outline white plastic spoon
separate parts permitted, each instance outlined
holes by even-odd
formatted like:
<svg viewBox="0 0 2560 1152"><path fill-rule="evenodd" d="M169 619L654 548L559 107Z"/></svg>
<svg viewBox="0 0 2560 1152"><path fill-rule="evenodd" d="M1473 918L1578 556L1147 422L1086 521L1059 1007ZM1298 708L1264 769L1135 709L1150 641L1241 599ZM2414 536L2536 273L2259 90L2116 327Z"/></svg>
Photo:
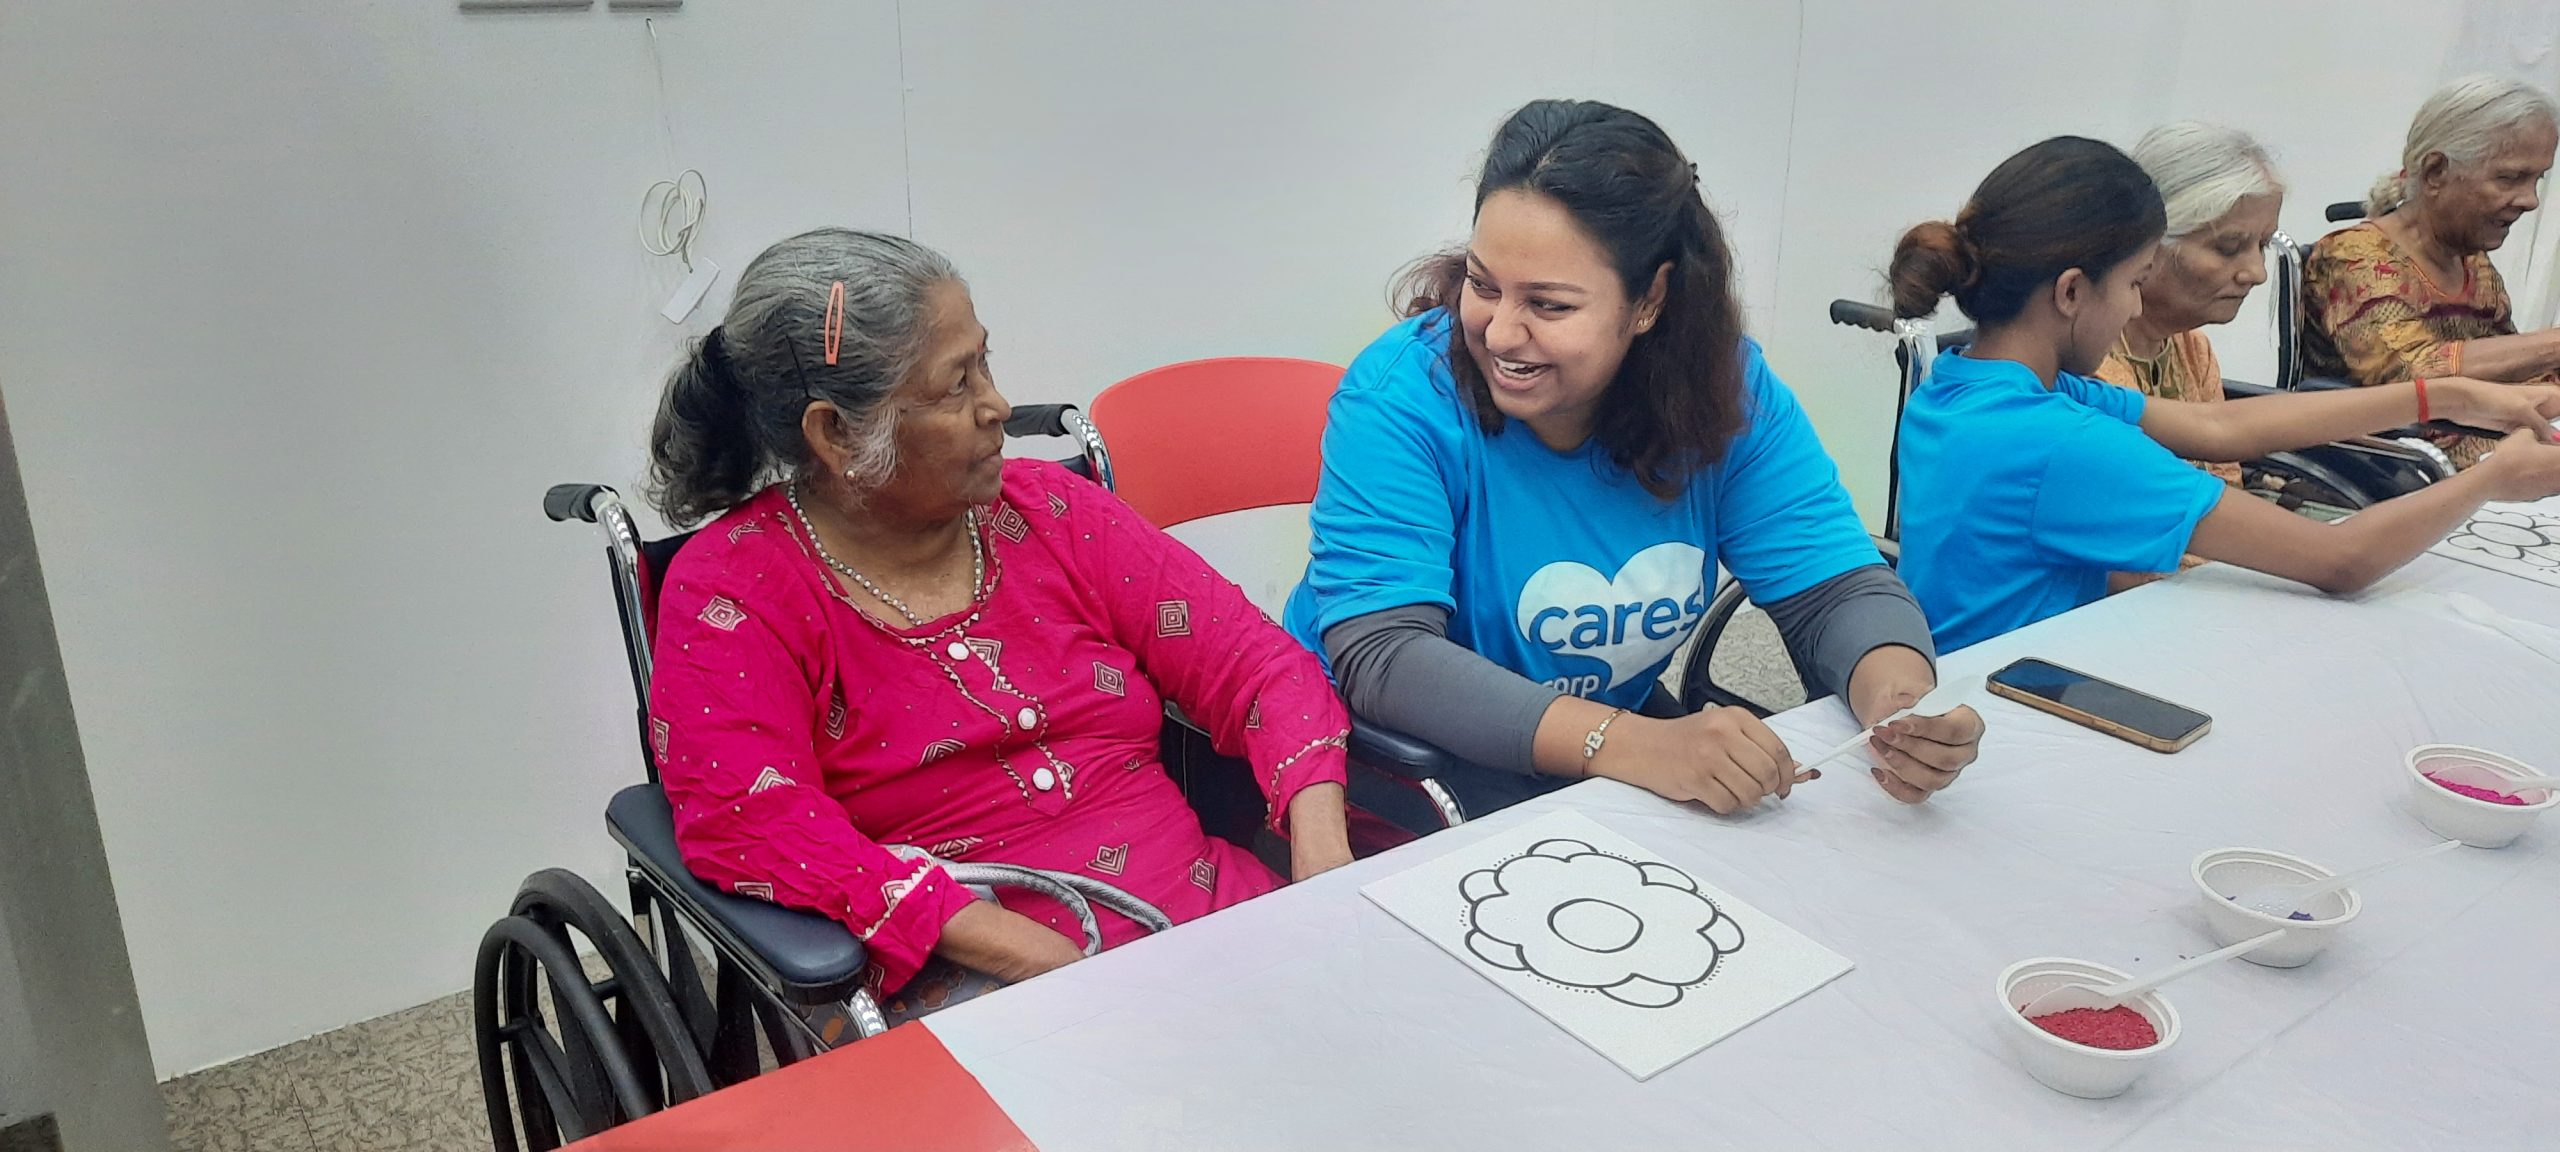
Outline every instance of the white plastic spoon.
<svg viewBox="0 0 2560 1152"><path fill-rule="evenodd" d="M2276 941L2285 934L2285 929L2276 929L2173 965L2150 976L2100 985L2067 983L2048 990L2030 1001L2020 1012L2029 1019L2058 1012L2080 1009L2104 1010L2113 1008L2143 993L2224 960L2240 956Z"/></svg>
<svg viewBox="0 0 2560 1152"><path fill-rule="evenodd" d="M2281 919L2288 919L2311 898L2343 888L2356 881L2390 869L2464 846L2461 840L2446 840L2414 852L2321 879L2261 886L2233 894L2234 901L2242 907Z"/></svg>

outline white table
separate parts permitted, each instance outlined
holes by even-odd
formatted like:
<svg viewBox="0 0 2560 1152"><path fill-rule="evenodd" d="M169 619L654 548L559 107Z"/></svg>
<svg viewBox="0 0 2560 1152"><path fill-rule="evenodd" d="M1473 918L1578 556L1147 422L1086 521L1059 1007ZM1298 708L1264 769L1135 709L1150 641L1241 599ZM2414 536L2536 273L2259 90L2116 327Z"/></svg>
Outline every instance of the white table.
<svg viewBox="0 0 2560 1152"><path fill-rule="evenodd" d="M1851 769L1742 818L1720 819L1608 781L1591 781L931 1017L929 1026L1045 1152L1240 1149L1629 1149L2560 1148L2560 1096L2522 1079L2560 1074L2560 995L2481 996L2465 985L2488 975L2560 974L2560 820L2548 820L2508 849L2458 851L2364 883L2365 912L2309 967L2284 972L2231 962L2169 988L2186 1021L2184 1039L2125 1097L2085 1102L2043 1089L2013 1064L1996 1032L1991 983L2003 965L2033 955L2066 955L2147 969L2209 947L2187 871L2199 851L2233 844L2275 848L2341 867L2413 850L2433 839L2403 808L2405 750L2431 740L2491 746L2544 767L2560 766L2560 666L2393 595L2414 588L2469 591L2511 615L2560 627L2560 591L2429 555L2354 602L2215 565L1949 656L1945 673L1976 677L2019 656L2038 655L2212 712L2216 730L2181 755L2160 756L1996 700L1980 763L1928 806L1901 807ZM1852 958L1856 971L1644 1084L1640 1084L1364 900L1360 885L1559 806L1575 808ZM1852 730L1844 708L1825 700L1773 722L1797 749L1828 747Z"/></svg>

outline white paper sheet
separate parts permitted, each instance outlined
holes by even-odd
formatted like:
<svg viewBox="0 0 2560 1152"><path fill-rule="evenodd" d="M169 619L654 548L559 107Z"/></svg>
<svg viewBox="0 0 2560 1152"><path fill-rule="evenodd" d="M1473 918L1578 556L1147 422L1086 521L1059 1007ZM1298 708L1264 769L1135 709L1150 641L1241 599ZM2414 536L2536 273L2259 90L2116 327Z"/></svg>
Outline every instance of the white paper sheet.
<svg viewBox="0 0 2560 1152"><path fill-rule="evenodd" d="M2560 515L2545 502L2539 505L2487 504L2430 551L2449 558L2560 588Z"/></svg>
<svg viewBox="0 0 2560 1152"><path fill-rule="evenodd" d="M1367 898L1633 1076L1644 1080L1837 978L1852 963L1710 884L1702 882L1577 812L1558 812L1366 886Z"/></svg>

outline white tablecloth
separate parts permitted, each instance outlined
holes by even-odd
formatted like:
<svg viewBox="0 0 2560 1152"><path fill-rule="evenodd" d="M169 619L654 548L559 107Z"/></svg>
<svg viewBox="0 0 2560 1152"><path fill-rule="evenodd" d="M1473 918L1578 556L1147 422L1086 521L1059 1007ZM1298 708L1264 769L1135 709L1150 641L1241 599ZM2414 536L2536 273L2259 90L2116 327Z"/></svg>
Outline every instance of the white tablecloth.
<svg viewBox="0 0 2560 1152"><path fill-rule="evenodd" d="M1852 767L1742 818L1722 819L1606 781L1588 782L932 1017L929 1025L1045 1152L1154 1149L1609 1149L2560 1148L2560 994L2487 992L2482 979L2560 974L2560 818L2506 849L2458 851L2364 883L2364 914L2312 965L2287 972L2231 962L2170 987L2186 1034L2125 1097L2087 1102L2045 1090L2013 1064L1997 1032L1991 982L2008 962L2058 954L2147 970L2209 947L2187 871L2199 851L2233 844L2279 849L2343 868L2412 850L2434 839L2404 809L2403 753L2424 741L2468 742L2560 768L2560 665L2427 609L2409 589L2467 590L2511 615L2560 627L2560 591L2428 555L2366 596L2347 602L2229 568L2206 567L1948 657L1944 672L1975 677L2021 655L2040 655L2213 713L2215 731L2182 754L2161 756L1995 700L1981 760L1953 790L1924 807L1895 804ZM1641 1084L1365 901L1360 885L1560 805L1577 809L1854 959L1849 976ZM1824 700L1774 721L1799 751L1829 746L1852 730L1845 708Z"/></svg>

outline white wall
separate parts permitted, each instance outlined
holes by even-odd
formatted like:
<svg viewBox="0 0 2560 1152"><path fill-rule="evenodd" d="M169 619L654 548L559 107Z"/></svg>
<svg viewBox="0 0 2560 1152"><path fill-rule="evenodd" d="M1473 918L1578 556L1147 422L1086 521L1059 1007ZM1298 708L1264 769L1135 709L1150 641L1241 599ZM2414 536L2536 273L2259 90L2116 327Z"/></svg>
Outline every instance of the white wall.
<svg viewBox="0 0 2560 1152"><path fill-rule="evenodd" d="M1653 114L1707 171L1740 255L1751 301L1774 289L1783 170L1761 158L1782 154L1797 21L1789 5L1602 4L1563 19L1542 0L1246 5L1130 0L1109 5L932 4L907 9L910 153L918 238L948 249L973 280L1009 395L1082 401L1114 381L1166 362L1217 355L1292 355L1345 363L1385 326L1389 278L1411 259L1464 239L1484 145L1503 116L1526 100L1557 94L1609 100ZM1176 530L1275 614L1304 564L1304 509L1243 514ZM1419 64L1426 59L1480 61L1460 73ZM1542 55L1534 68L1514 60L1533 41Z"/></svg>
<svg viewBox="0 0 2560 1152"><path fill-rule="evenodd" d="M536 497L552 481L599 478L632 489L656 385L679 334L654 314L674 275L635 249L633 222L642 187L669 171L641 24L625 18L463 18L439 2L126 4L58 0L8 4L0 18L0 349L28 487L157 1065L166 1076L464 988L476 938L536 867L574 865L602 883L618 875L599 807L612 788L640 775L630 698L591 534L543 521ZM712 174L711 251L733 270L764 240L822 221L904 226L894 11L888 3L758 1L754 14L663 22L680 155Z"/></svg>
<svg viewBox="0 0 2560 1152"><path fill-rule="evenodd" d="M626 683L590 539L533 511L546 483L597 478L634 492L659 372L726 299L726 280L682 333L653 315L676 275L630 237L640 189L685 164L707 173L712 206L699 249L734 273L765 241L818 222L908 230L952 252L971 277L1016 401L1081 400L1136 369L1194 356L1267 352L1344 361L1385 323L1384 284L1401 263L1465 233L1468 179L1498 118L1535 94L1609 98L1655 115L1697 160L1739 249L1751 319L1873 513L1879 509L1891 401L1882 339L1826 326L1828 299L1867 292L1901 225L1953 211L1982 172L2018 146L2065 129L2126 141L2157 119L2211 115L2264 133L2301 191L2285 224L2315 237L2319 202L2355 194L2394 156L2407 112L2435 81L2460 11L2370 0L2222 5L1731 3L1000 4L703 0L658 21L669 125L638 18L605 14L463 18L441 0L190 5L13 0L0 27L0 356L157 1064L174 1074L460 988L474 941L527 871L561 863L612 880L601 801L637 773ZM1233 537L1265 597L1296 563L1286 516ZM2263 328L2244 318L2220 342L2236 375L2264 365Z"/></svg>

